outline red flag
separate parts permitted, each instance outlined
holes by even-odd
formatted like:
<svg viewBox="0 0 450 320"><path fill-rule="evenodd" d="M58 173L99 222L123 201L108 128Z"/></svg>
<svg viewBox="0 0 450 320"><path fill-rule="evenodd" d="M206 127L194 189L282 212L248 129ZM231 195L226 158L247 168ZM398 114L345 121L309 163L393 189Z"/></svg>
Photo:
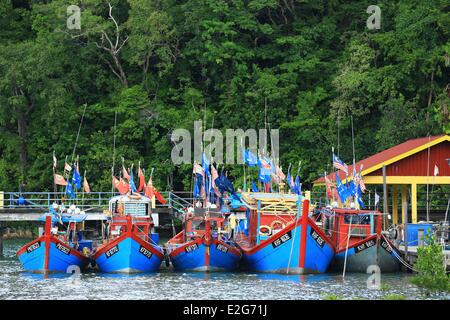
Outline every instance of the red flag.
<svg viewBox="0 0 450 320"><path fill-rule="evenodd" d="M64 178L64 177L58 174L54 174L54 182L56 185L60 185L65 186L67 185L67 181Z"/></svg>
<svg viewBox="0 0 450 320"><path fill-rule="evenodd" d="M84 192L88 193L92 192L90 190L90 187L86 178L85 176L84 179L83 184Z"/></svg>
<svg viewBox="0 0 450 320"><path fill-rule="evenodd" d="M203 167L198 164L194 164L193 171L195 174L199 174L203 176L204 176L205 173Z"/></svg>
<svg viewBox="0 0 450 320"><path fill-rule="evenodd" d="M144 188L144 195L149 198L151 199L152 198L154 194L153 192L152 177L150 176L148 183Z"/></svg>
<svg viewBox="0 0 450 320"><path fill-rule="evenodd" d="M118 190L120 194L124 194L128 193L130 187L129 186L121 177L119 181L116 177L112 176L114 187Z"/></svg>
<svg viewBox="0 0 450 320"><path fill-rule="evenodd" d="M219 176L217 171L213 164L211 164L211 173L212 177L211 182L215 193L217 197L221 197L220 191L219 190L215 183L215 181Z"/></svg>
<svg viewBox="0 0 450 320"><path fill-rule="evenodd" d="M128 180L129 181L130 181L130 177L127 171L123 165L122 174L123 172L123 178Z"/></svg>
<svg viewBox="0 0 450 320"><path fill-rule="evenodd" d="M130 188L129 184L123 179L121 177L118 188L119 192L119 193L123 194L127 194L129 192Z"/></svg>
<svg viewBox="0 0 450 320"><path fill-rule="evenodd" d="M142 170L140 169L142 168L139 168L138 173L139 182L139 186L137 190L137 192L142 192L140 191L144 190L145 184L145 177Z"/></svg>
<svg viewBox="0 0 450 320"><path fill-rule="evenodd" d="M166 204L167 203L163 196L160 194L156 188L153 188L153 191L157 200L162 204Z"/></svg>

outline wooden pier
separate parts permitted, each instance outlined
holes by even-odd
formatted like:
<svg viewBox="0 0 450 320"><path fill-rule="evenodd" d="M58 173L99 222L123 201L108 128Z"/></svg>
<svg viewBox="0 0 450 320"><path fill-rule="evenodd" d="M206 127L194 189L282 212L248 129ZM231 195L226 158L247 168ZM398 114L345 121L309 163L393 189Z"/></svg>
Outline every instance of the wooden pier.
<svg viewBox="0 0 450 320"><path fill-rule="evenodd" d="M418 255L417 253L419 246L408 246L406 249L404 245L400 245L398 248L407 262L412 265L414 265L417 259ZM443 252L445 259L446 269L450 271L450 250L444 250Z"/></svg>

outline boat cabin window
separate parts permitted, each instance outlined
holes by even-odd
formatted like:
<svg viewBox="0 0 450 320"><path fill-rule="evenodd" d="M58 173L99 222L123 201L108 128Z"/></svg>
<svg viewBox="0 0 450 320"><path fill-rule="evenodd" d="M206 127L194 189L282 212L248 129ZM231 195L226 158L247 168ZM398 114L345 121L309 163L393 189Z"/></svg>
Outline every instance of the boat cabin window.
<svg viewBox="0 0 450 320"><path fill-rule="evenodd" d="M205 228L205 221L202 219L193 219L192 222L192 230L204 230Z"/></svg>
<svg viewBox="0 0 450 320"><path fill-rule="evenodd" d="M344 218L344 223L347 224L353 224L366 225L370 225L371 221L370 216L370 214L366 214L364 215L345 215Z"/></svg>

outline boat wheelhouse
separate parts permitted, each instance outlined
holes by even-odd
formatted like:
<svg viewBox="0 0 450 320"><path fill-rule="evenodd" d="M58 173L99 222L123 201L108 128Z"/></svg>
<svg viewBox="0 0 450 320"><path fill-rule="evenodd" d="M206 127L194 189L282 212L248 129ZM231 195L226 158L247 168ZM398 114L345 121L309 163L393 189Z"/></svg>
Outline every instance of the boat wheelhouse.
<svg viewBox="0 0 450 320"><path fill-rule="evenodd" d="M173 266L176 271L232 271L237 270L239 262L241 258L241 253L237 246L235 245L230 231L226 231L227 225L226 219L218 209L210 208L206 209L189 207L183 215L183 230L167 242L166 247Z"/></svg>
<svg viewBox="0 0 450 320"><path fill-rule="evenodd" d="M247 216L247 228L239 231L235 241L243 253L242 267L248 271L282 273L291 274L322 273L326 271L334 255L334 247L330 239L309 216L309 201L296 194L276 193L263 193L243 192L240 199L246 208Z"/></svg>
<svg viewBox="0 0 450 320"><path fill-rule="evenodd" d="M163 250L158 244L158 234L154 233L155 219L157 223L157 215L151 213L151 200L147 197L136 194L131 195L122 195L113 197L109 202L109 217L106 226L102 228L103 232L104 242L94 253L93 257L100 271L108 273L112 272L125 273L153 272L158 270L164 257Z"/></svg>
<svg viewBox="0 0 450 320"><path fill-rule="evenodd" d="M378 211L337 208L320 208L316 213L317 224L321 226L323 230L331 239L336 249L336 253L329 270L342 272L344 269L349 272L367 272L368 266L377 265L380 267L381 272L394 272L399 270L399 262L397 258L400 254L394 245L382 232L382 214Z"/></svg>

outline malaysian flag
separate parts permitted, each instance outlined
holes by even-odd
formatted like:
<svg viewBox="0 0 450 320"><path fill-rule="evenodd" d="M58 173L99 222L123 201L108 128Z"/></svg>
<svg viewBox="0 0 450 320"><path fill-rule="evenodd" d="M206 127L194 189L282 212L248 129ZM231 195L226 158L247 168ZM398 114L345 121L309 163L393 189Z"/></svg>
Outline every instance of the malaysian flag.
<svg viewBox="0 0 450 320"><path fill-rule="evenodd" d="M362 178L361 173L359 173L359 184L360 188L363 193L367 190L364 182Z"/></svg>
<svg viewBox="0 0 450 320"><path fill-rule="evenodd" d="M333 153L333 165L336 169L341 170L343 170L347 175L348 173L348 166Z"/></svg>

